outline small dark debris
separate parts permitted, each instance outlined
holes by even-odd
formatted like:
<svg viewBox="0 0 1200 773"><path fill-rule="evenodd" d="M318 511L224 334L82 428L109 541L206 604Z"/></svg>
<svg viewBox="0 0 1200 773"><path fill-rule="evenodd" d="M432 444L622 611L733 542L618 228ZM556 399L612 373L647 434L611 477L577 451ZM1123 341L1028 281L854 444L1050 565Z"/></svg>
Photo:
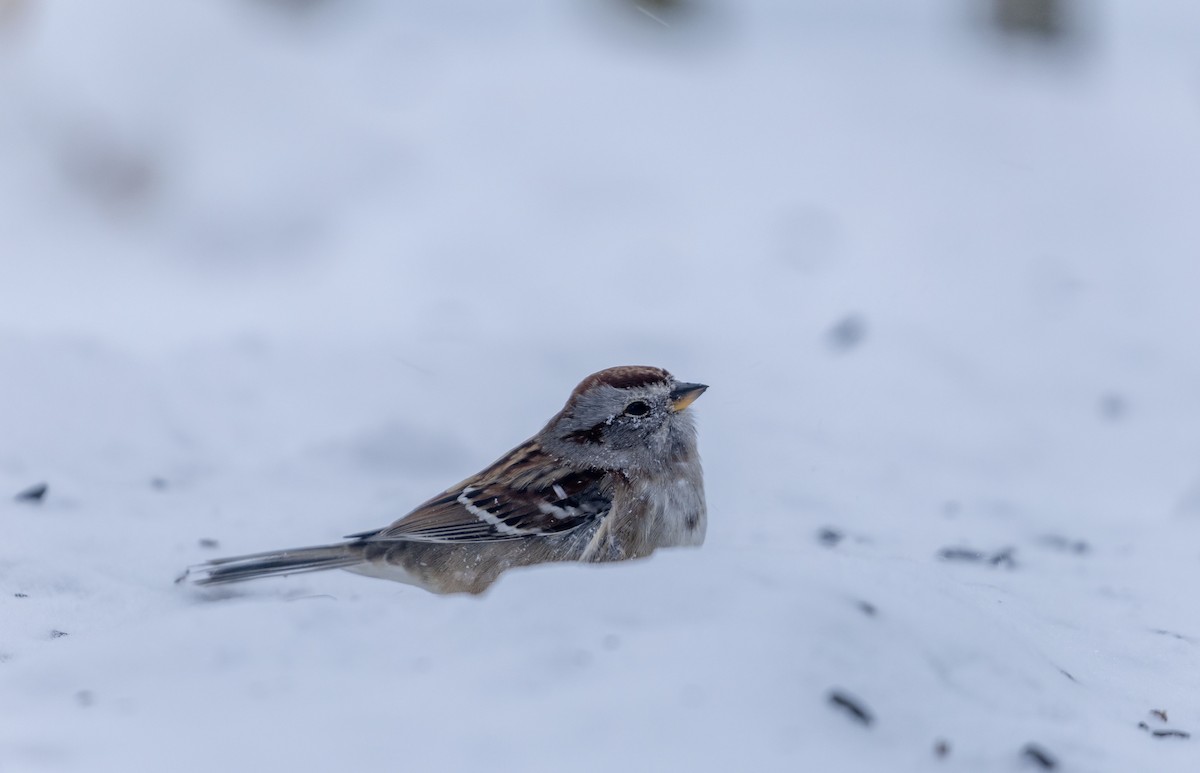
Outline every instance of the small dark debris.
<svg viewBox="0 0 1200 773"><path fill-rule="evenodd" d="M993 24L1003 35L1029 38L1048 42L1057 41L1066 36L1070 28L1070 20L1065 6L1066 0L993 0Z"/></svg>
<svg viewBox="0 0 1200 773"><path fill-rule="evenodd" d="M16 501L21 502L38 503L42 502L48 490L48 483L42 482L31 486L21 491L14 497Z"/></svg>
<svg viewBox="0 0 1200 773"><path fill-rule="evenodd" d="M88 127L81 126L62 146L60 158L61 171L74 188L111 212L125 211L147 202L155 192L161 179L160 164L148 148L133 144L117 136Z"/></svg>
<svg viewBox="0 0 1200 773"><path fill-rule="evenodd" d="M1102 418L1108 421L1113 422L1121 420L1128 414L1129 408L1128 400L1122 395L1117 393L1106 393L1101 398L1099 402L1099 412Z"/></svg>
<svg viewBox="0 0 1200 773"><path fill-rule="evenodd" d="M985 556L982 552L968 548L956 547L947 547L938 552L939 557L944 560L953 561L979 562L984 560Z"/></svg>
<svg viewBox="0 0 1200 773"><path fill-rule="evenodd" d="M695 16L704 16L705 4L696 0L622 0L623 5L639 12L648 18L665 28L672 28L679 24L691 22Z"/></svg>
<svg viewBox="0 0 1200 773"><path fill-rule="evenodd" d="M1168 722L1168 716L1166 710L1154 709L1149 712L1151 716L1156 718L1163 722Z"/></svg>
<svg viewBox="0 0 1200 773"><path fill-rule="evenodd" d="M79 705L84 708L92 706L94 703L94 694L89 690L81 690L76 693L75 698Z"/></svg>
<svg viewBox="0 0 1200 773"><path fill-rule="evenodd" d="M1016 562L1013 556L1015 549L1010 547L996 552L987 561L994 566L1003 566L1010 569L1016 567Z"/></svg>
<svg viewBox="0 0 1200 773"><path fill-rule="evenodd" d="M1075 540L1059 535L1047 535L1038 540L1041 544L1049 548L1055 549L1080 555L1090 552L1090 546L1086 541L1080 540Z"/></svg>
<svg viewBox="0 0 1200 773"><path fill-rule="evenodd" d="M50 632L51 638L61 638L69 635L69 633L55 629Z"/></svg>
<svg viewBox="0 0 1200 773"><path fill-rule="evenodd" d="M858 700L849 696L838 690L832 690L829 695L828 699L831 704L845 711L853 718L865 726L869 726L873 723L874 718L870 711Z"/></svg>
<svg viewBox="0 0 1200 773"><path fill-rule="evenodd" d="M218 540L211 538L200 538L198 542L199 547L207 549L218 549L220 544Z"/></svg>
<svg viewBox="0 0 1200 773"><path fill-rule="evenodd" d="M155 477L150 480L150 486L154 489L159 491L166 490L169 486L167 479L160 477Z"/></svg>
<svg viewBox="0 0 1200 773"><path fill-rule="evenodd" d="M1190 733L1183 731L1174 729L1152 730L1152 736L1159 738L1171 738L1190 739Z"/></svg>
<svg viewBox="0 0 1200 773"><path fill-rule="evenodd" d="M1191 643L1195 641L1190 637L1171 631L1163 629L1152 629L1152 633L1166 636Z"/></svg>
<svg viewBox="0 0 1200 773"><path fill-rule="evenodd" d="M1056 768L1058 764L1057 759L1045 749L1038 745L1033 743L1029 743L1022 749L1021 756L1025 759L1030 761L1036 764L1043 769L1052 770Z"/></svg>
<svg viewBox="0 0 1200 773"><path fill-rule="evenodd" d="M1059 666L1058 670L1061 674L1071 681L1077 683L1079 682L1072 674Z"/></svg>
<svg viewBox="0 0 1200 773"><path fill-rule="evenodd" d="M877 608L869 602L860 600L856 604L857 608L869 617L875 617L878 613Z"/></svg>
<svg viewBox="0 0 1200 773"><path fill-rule="evenodd" d="M1003 566L1010 569L1016 567L1017 563L1014 557L1015 548L1007 547L990 554L974 549L962 547L947 547L938 552L938 558L947 561L958 561L974 563L981 563L985 562L993 566Z"/></svg>
<svg viewBox="0 0 1200 773"><path fill-rule="evenodd" d="M17 598L29 598L28 594L19 592L18 593L14 593L14 597Z"/></svg>
<svg viewBox="0 0 1200 773"><path fill-rule="evenodd" d="M299 16L306 14L312 13L323 5L322 0L260 0L263 6L268 6L281 13L290 13Z"/></svg>
<svg viewBox="0 0 1200 773"><path fill-rule="evenodd" d="M681 8L685 8L687 3L680 0L637 0L634 3L636 6L657 12L673 12Z"/></svg>
<svg viewBox="0 0 1200 773"><path fill-rule="evenodd" d="M937 758L942 759L946 758L949 754L951 749L949 742L945 740L940 739L935 742L933 749L934 754Z"/></svg>
<svg viewBox="0 0 1200 773"><path fill-rule="evenodd" d="M1138 723L1137 727L1142 730L1149 731L1149 725L1145 722L1143 721Z"/></svg>
<svg viewBox="0 0 1200 773"><path fill-rule="evenodd" d="M850 314L841 319L830 328L826 334L826 341L830 348L836 351L848 351L860 345L865 339L867 332L867 325L864 318L855 314Z"/></svg>
<svg viewBox="0 0 1200 773"><path fill-rule="evenodd" d="M818 541L822 544L830 547L834 547L844 539L845 535L841 532L829 527L824 527L818 531L817 536Z"/></svg>

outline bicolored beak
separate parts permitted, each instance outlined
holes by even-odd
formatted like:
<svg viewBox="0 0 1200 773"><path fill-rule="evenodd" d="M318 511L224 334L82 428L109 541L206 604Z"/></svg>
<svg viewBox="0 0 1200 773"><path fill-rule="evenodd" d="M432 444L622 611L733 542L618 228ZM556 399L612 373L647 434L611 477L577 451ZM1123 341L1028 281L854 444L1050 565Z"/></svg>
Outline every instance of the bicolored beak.
<svg viewBox="0 0 1200 773"><path fill-rule="evenodd" d="M691 383L680 383L670 392L671 404L671 410L674 412L682 411L698 398L708 387L707 385Z"/></svg>

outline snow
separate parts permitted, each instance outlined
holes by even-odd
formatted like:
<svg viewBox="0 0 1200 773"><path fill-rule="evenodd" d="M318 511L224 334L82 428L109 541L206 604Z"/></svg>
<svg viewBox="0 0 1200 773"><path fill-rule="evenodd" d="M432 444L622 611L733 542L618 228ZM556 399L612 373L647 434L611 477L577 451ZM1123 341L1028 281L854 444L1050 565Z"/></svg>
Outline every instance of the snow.
<svg viewBox="0 0 1200 773"><path fill-rule="evenodd" d="M1200 310L1197 6L1177 0L1115 3L1088 17L1063 54L1033 40L996 41L955 2L783 2L646 4L657 20L617 2L104 2L9 1L0 4L0 488L0 764L0 771L329 769L1006 771L1037 768L1021 750L1034 743L1068 771L1195 770L1200 691ZM183 567L216 556L311 544L382 526L533 434L590 371L637 362L712 386L696 403L710 510L707 544L615 566L545 566L510 572L483 598L447 597L341 572L293 576L210 593L173 584ZM869 726L829 701L835 692L869 711ZM41 503L13 498L43 480L49 487Z"/></svg>

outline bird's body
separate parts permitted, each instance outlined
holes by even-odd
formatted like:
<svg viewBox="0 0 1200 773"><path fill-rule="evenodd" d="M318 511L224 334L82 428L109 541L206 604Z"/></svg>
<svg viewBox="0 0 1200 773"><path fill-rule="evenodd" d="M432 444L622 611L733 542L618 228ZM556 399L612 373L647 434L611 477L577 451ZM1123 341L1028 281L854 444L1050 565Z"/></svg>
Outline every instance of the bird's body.
<svg viewBox="0 0 1200 773"><path fill-rule="evenodd" d="M705 540L706 516L702 474L691 415L683 410L707 387L680 383L661 368L629 366L593 373L576 388L562 410L538 434L474 476L442 492L386 528L354 535L345 543L219 559L193 568L195 582L205 585L332 568L408 583L439 593L481 593L507 569L541 563L569 561L602 562L641 558L661 547L698 546Z"/></svg>

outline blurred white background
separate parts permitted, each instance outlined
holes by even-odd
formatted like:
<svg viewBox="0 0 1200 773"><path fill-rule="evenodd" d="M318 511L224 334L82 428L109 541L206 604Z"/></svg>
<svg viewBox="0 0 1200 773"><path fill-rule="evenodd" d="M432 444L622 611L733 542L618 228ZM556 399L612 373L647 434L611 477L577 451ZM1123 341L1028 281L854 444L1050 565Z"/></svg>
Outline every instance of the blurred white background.
<svg viewBox="0 0 1200 773"><path fill-rule="evenodd" d="M1 504L0 770L209 769L235 751L247 764L607 770L642 760L649 769L1014 769L1032 741L1075 770L1191 769L1190 744L1149 730L1200 729L1200 615L1189 595L1200 579L1200 147L1200 5L1180 0L922 0L619 0L383 2L371 0L0 1L0 484L13 494L46 481L45 499ZM587 372L632 362L658 365L713 387L697 405L712 516L707 546L625 567L549 567L516 574L483 599L443 599L356 577L322 574L255 586L214 603L170 584L182 566L222 554L315 543L384 524L536 431ZM832 688L857 694L878 720L863 729L824 702ZM948 547L978 554L979 561L940 559Z"/></svg>

